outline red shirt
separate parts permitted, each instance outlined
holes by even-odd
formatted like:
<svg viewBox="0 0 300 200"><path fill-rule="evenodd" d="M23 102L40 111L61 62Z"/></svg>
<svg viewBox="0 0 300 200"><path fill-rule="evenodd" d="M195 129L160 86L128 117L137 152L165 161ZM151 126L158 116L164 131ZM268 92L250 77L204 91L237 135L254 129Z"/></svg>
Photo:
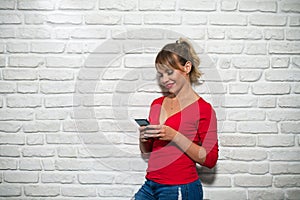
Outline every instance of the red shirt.
<svg viewBox="0 0 300 200"><path fill-rule="evenodd" d="M217 125L215 113L211 105L201 98L198 100L184 108L180 111L167 118L164 124L176 130L188 138L195 143L199 144L205 148L207 154L205 162L201 165L211 168L214 167L217 161L218 157ZM175 185L180 184L187 184L199 179L195 162L172 142L154 139L152 151L148 162L148 166L146 178L161 184ZM159 118L162 104L165 97L161 97L154 100L151 106L149 117L150 124L160 125Z"/></svg>

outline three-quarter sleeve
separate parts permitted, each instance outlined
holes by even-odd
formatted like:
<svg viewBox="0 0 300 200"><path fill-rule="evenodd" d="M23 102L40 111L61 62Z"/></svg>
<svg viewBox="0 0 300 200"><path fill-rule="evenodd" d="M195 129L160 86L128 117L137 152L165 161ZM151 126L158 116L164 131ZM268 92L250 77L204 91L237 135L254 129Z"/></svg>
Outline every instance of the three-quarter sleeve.
<svg viewBox="0 0 300 200"><path fill-rule="evenodd" d="M213 168L216 165L218 157L218 147L217 126L217 121L215 112L211 106L206 104L205 106L201 106L200 113L200 118L198 126L198 134L200 139L201 145L205 148L206 152L206 157L205 161L202 165L209 168Z"/></svg>

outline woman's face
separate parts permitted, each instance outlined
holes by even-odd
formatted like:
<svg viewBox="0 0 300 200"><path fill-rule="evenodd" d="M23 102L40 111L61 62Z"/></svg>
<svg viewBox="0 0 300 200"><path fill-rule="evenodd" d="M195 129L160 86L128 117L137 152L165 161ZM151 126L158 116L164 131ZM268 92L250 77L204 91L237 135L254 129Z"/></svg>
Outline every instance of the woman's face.
<svg viewBox="0 0 300 200"><path fill-rule="evenodd" d="M169 92L175 94L176 96L189 81L187 77L187 74L180 70L172 68L172 67L165 66L163 67L158 67L157 69L157 73L160 84Z"/></svg>

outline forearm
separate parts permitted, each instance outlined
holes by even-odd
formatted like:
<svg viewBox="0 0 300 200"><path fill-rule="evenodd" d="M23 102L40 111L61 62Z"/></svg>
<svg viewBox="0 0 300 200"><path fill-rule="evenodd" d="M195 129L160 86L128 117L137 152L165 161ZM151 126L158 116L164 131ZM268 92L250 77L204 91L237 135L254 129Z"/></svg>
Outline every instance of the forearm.
<svg viewBox="0 0 300 200"><path fill-rule="evenodd" d="M143 153L150 153L152 150L153 141L152 140L148 140L140 139L139 148L140 146L140 151Z"/></svg>
<svg viewBox="0 0 300 200"><path fill-rule="evenodd" d="M190 140L185 136L182 134L178 132L177 133L173 139L173 142L184 152L188 155L191 159L200 164L202 164L205 162L207 153L206 152L205 148L196 144Z"/></svg>

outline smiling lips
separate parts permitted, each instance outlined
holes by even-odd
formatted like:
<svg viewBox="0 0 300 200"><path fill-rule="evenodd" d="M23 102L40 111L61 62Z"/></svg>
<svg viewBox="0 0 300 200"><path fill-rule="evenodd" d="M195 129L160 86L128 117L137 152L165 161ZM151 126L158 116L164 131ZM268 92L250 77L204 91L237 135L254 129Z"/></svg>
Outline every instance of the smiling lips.
<svg viewBox="0 0 300 200"><path fill-rule="evenodd" d="M170 84L165 84L165 88L169 89L173 87L172 86L175 84L173 83L168 83Z"/></svg>

